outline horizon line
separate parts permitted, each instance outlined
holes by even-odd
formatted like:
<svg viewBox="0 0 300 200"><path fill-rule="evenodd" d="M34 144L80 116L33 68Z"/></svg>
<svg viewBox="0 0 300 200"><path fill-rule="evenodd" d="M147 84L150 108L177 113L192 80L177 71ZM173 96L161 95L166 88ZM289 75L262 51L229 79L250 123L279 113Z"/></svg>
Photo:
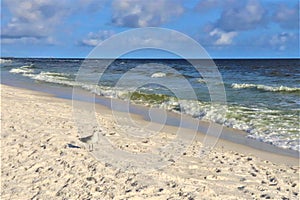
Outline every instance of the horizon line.
<svg viewBox="0 0 300 200"><path fill-rule="evenodd" d="M45 57L40 56L34 57L30 56L26 57L12 56L1 56L0 58L3 59L9 59L13 58L22 59L101 59L128 60L135 60L133 59L140 60L144 59L153 60L188 60L186 59L197 60L195 59L202 60L212 59L214 60L223 59L240 60L245 59L243 60L250 59L274 59L300 59L300 57L221 57L201 58L184 58L168 57L162 58L164 57L138 57L110 58L96 58L76 57L55 57L51 56Z"/></svg>

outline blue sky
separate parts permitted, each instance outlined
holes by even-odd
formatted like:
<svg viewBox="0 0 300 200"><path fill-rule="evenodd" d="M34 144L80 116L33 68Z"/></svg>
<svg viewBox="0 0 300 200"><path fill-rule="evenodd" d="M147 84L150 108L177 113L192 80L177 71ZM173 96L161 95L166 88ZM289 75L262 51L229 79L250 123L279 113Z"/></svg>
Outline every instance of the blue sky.
<svg viewBox="0 0 300 200"><path fill-rule="evenodd" d="M133 28L152 27L159 27L172 29L186 34L201 44L212 58L256 58L273 57L277 58L294 57L299 58L299 0L167 0L115 0L111 1L101 0L2 0L1 11L1 56L28 57L86 57L97 44L114 35ZM139 57L152 55L148 50L146 55L142 52L132 55ZM152 56L156 56L160 53L154 52ZM167 53L161 56L169 56Z"/></svg>

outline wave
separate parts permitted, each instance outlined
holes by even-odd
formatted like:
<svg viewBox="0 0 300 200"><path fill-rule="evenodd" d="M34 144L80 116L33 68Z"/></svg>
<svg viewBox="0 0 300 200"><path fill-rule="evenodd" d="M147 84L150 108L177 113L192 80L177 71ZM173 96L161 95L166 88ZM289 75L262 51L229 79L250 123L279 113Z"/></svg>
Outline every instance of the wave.
<svg viewBox="0 0 300 200"><path fill-rule="evenodd" d="M201 78L197 78L196 81L199 83L206 83L205 79Z"/></svg>
<svg viewBox="0 0 300 200"><path fill-rule="evenodd" d="M153 74L152 73L151 78L159 78L166 77L166 73L161 72L157 72Z"/></svg>
<svg viewBox="0 0 300 200"><path fill-rule="evenodd" d="M60 79L69 79L70 76L71 78L71 75L66 73L49 72L43 72L43 71L39 74L41 75L51 77L58 77Z"/></svg>
<svg viewBox="0 0 300 200"><path fill-rule="evenodd" d="M60 85L71 86L71 87L76 86L82 86L82 83L77 82L73 80L69 77L72 75L64 73L49 72L45 72L43 71L38 74L24 74L22 75L28 76L32 79L34 80L41 81L49 83L60 84Z"/></svg>
<svg viewBox="0 0 300 200"><path fill-rule="evenodd" d="M70 74L53 72L45 72L43 71L39 73L33 73L35 72L34 67L35 69L34 65L32 65L26 66L28 65L17 68L13 68L9 71L10 73L21 74L34 80L46 82L50 83L54 83L69 86L79 86L83 85L79 83L72 80L72 76Z"/></svg>
<svg viewBox="0 0 300 200"><path fill-rule="evenodd" d="M12 63L12 60L8 59L6 59L0 58L0 64L8 64Z"/></svg>
<svg viewBox="0 0 300 200"><path fill-rule="evenodd" d="M279 86L268 86L260 84L250 84L244 83L240 84L236 83L234 83L230 86L235 89L253 88L264 91L277 92L300 92L300 88L295 87Z"/></svg>
<svg viewBox="0 0 300 200"><path fill-rule="evenodd" d="M11 73L15 73L19 74L24 73L22 74L26 73L29 73L33 71L24 70L26 69L16 68L14 68L9 71Z"/></svg>
<svg viewBox="0 0 300 200"><path fill-rule="evenodd" d="M209 102L204 102L193 100L175 100L171 98L163 102L157 107L175 112L187 114L195 118L207 121L211 121L229 127L247 132L247 137L259 140L282 148L300 151L299 129L294 125L297 123L299 110L290 111L290 112L268 109L269 108L246 107L235 105L230 105L224 106L215 104L213 105ZM220 109L226 109L226 115L220 113Z"/></svg>
<svg viewBox="0 0 300 200"><path fill-rule="evenodd" d="M19 68L26 69L35 69L38 67L36 65L32 64L28 65L26 65Z"/></svg>
<svg viewBox="0 0 300 200"><path fill-rule="evenodd" d="M34 73L34 68L33 70L31 65L29 66L25 65L27 66L23 66L19 68L12 68L9 72L11 73L22 74L26 76L27 75L30 73Z"/></svg>

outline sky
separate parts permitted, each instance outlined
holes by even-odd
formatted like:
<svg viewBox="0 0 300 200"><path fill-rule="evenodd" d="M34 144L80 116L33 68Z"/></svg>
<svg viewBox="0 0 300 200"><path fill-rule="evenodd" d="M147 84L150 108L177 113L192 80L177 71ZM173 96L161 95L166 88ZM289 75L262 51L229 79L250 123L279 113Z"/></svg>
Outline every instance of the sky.
<svg viewBox="0 0 300 200"><path fill-rule="evenodd" d="M200 44L212 58L299 58L299 0L174 0L45 0L1 0L1 57L77 57L84 58L100 43L116 35L128 30L132 30L136 28L157 27L172 29L187 35ZM172 57L171 54L154 51L141 51L130 55L137 58L150 57Z"/></svg>

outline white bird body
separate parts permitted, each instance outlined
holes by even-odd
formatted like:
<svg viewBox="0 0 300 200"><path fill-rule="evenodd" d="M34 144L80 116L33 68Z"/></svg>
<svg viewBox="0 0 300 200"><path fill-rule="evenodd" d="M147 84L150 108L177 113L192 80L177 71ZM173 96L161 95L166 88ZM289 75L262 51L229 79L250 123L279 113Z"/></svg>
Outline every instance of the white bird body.
<svg viewBox="0 0 300 200"><path fill-rule="evenodd" d="M93 144L97 143L99 138L99 134L100 133L96 132L95 133L89 136L85 137L79 138L80 141L87 144L88 146L89 151L93 151Z"/></svg>

